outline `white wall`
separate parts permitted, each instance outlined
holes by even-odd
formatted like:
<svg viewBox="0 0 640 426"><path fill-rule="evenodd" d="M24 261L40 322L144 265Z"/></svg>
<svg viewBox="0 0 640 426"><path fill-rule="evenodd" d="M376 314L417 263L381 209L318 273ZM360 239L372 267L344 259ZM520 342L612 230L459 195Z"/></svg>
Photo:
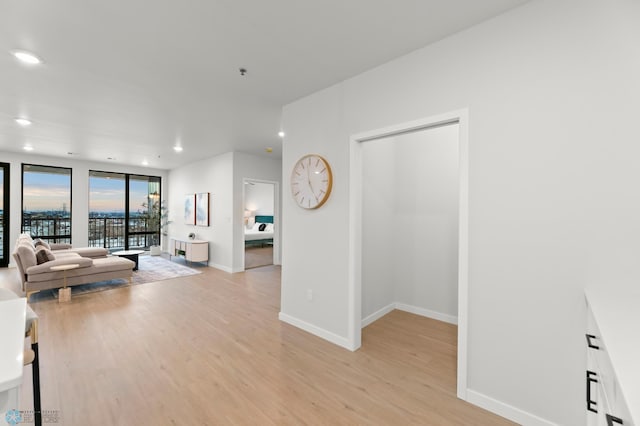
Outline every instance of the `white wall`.
<svg viewBox="0 0 640 426"><path fill-rule="evenodd" d="M196 233L196 239L209 240L209 265L230 272L232 268L233 240L233 169L234 153L231 152L206 159L174 169L169 172L169 219L173 222L169 225L168 236L186 239L189 233ZM186 194L210 192L210 227L205 227L185 224L184 217L184 201Z"/></svg>
<svg viewBox="0 0 640 426"><path fill-rule="evenodd" d="M237 272L243 270L244 240L244 207L243 203L244 191L243 179L267 180L279 183L281 176L281 165L280 160L238 152L231 152L199 161L171 170L169 176L170 219L174 222L169 226L169 237L187 238L189 233L194 232L197 239L209 240L209 265L228 272ZM203 227L184 224L183 213L183 205L185 194L210 192L210 227Z"/></svg>
<svg viewBox="0 0 640 426"><path fill-rule="evenodd" d="M274 215L274 184L263 183L251 181L251 183L246 183L244 189L244 209L252 211L256 215Z"/></svg>
<svg viewBox="0 0 640 426"><path fill-rule="evenodd" d="M469 308L468 398L527 424L584 424L584 287L626 288L640 282L640 220L639 128L636 124L640 103L640 3L636 1L569 0L561 2L538 0L284 107L283 178L287 177L295 160L310 151L324 155L334 168L334 189L328 203L316 212L298 209L289 196L283 197L283 237L282 316L335 341L347 338L348 323L349 139L351 135L467 107L469 114ZM314 300L306 301L306 289L314 288Z"/></svg>
<svg viewBox="0 0 640 426"><path fill-rule="evenodd" d="M458 124L399 135L363 143L363 192L362 317L365 318L393 302L405 305L409 309L453 321L457 318L458 182Z"/></svg>
<svg viewBox="0 0 640 426"><path fill-rule="evenodd" d="M390 138L363 143L362 152L363 173L362 202L362 319L366 318L396 302L395 270L396 264L394 253L395 247L394 234L396 230L396 216L395 201L396 181L395 177L397 164L396 157L397 147Z"/></svg>
<svg viewBox="0 0 640 426"><path fill-rule="evenodd" d="M72 224L72 242L74 246L83 247L88 245L89 189L89 171L94 170L121 173L128 173L153 176L161 176L163 196L166 196L166 180L167 172L163 170L144 167L132 167L109 163L88 162L69 159L7 152L1 152L1 161L10 163L10 225L9 246L11 251L20 231L21 227L22 197L21 187L22 183L22 163L72 168L72 200L71 204Z"/></svg>

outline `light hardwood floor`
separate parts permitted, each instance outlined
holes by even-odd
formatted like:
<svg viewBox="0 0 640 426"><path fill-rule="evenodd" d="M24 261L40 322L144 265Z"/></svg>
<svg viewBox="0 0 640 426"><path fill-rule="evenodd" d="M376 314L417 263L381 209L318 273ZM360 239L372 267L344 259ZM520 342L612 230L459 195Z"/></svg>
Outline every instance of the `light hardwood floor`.
<svg viewBox="0 0 640 426"><path fill-rule="evenodd" d="M273 246L259 247L261 246L250 246L245 248L245 269L248 269L265 266L273 264Z"/></svg>
<svg viewBox="0 0 640 426"><path fill-rule="evenodd" d="M209 267L199 275L73 297L71 303L59 304L55 301L38 302L32 305L40 317L40 342L43 409L61 414L59 425L264 425L341 424L504 425L513 423L457 399L455 393L456 327L396 310L363 330L363 347L355 352L348 351L279 321L280 291L280 268L272 266L231 275ZM21 410L31 408L30 367L25 372Z"/></svg>

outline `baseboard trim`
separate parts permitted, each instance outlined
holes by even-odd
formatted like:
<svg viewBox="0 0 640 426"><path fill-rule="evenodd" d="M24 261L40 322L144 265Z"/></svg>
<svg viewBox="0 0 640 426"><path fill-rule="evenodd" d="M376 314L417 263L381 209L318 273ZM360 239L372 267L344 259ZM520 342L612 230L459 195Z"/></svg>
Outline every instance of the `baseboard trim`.
<svg viewBox="0 0 640 426"><path fill-rule="evenodd" d="M227 266L216 264L217 263L208 262L208 266L221 270L228 273L234 273L233 269Z"/></svg>
<svg viewBox="0 0 640 426"><path fill-rule="evenodd" d="M361 328L363 328L376 321L395 309L396 309L396 303L391 303L368 316L362 320Z"/></svg>
<svg viewBox="0 0 640 426"><path fill-rule="evenodd" d="M355 350L347 339L343 337L322 328L314 325L307 322L284 313L280 311L279 316L280 320L328 341L351 351Z"/></svg>
<svg viewBox="0 0 640 426"><path fill-rule="evenodd" d="M393 302L370 315L362 319L361 326L363 328L369 325L395 309L411 313L425 317L441 321L452 324L457 325L458 321L457 317L431 310L397 302Z"/></svg>
<svg viewBox="0 0 640 426"><path fill-rule="evenodd" d="M470 389L467 389L467 402L487 410L522 425L533 426L558 426L557 424L502 402Z"/></svg>
<svg viewBox="0 0 640 426"><path fill-rule="evenodd" d="M458 323L458 318L455 316L423 308L401 303L397 302L395 304L395 308L399 310L430 318L452 324L457 325Z"/></svg>

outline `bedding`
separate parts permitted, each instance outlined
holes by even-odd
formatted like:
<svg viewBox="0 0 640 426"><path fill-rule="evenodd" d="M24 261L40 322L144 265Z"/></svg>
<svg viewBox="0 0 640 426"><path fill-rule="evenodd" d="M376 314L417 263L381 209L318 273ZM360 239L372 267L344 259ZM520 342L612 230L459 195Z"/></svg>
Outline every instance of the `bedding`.
<svg viewBox="0 0 640 426"><path fill-rule="evenodd" d="M273 216L256 216L256 223L250 228L245 228L245 245L257 243L264 244L273 242L274 234Z"/></svg>
<svg viewBox="0 0 640 426"><path fill-rule="evenodd" d="M274 233L273 231L261 231L252 229L249 229L245 230L245 241L252 241L268 239L273 239Z"/></svg>

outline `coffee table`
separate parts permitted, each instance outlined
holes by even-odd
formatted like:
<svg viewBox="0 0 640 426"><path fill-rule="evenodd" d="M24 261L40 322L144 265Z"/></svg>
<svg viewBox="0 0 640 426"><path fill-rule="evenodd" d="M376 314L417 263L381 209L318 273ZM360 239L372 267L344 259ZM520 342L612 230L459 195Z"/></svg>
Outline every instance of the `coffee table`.
<svg viewBox="0 0 640 426"><path fill-rule="evenodd" d="M133 269L134 271L138 270L138 265L139 255L144 253L144 250L125 250L121 251L113 252L112 254L116 256L125 258L131 260L135 262L135 265Z"/></svg>

